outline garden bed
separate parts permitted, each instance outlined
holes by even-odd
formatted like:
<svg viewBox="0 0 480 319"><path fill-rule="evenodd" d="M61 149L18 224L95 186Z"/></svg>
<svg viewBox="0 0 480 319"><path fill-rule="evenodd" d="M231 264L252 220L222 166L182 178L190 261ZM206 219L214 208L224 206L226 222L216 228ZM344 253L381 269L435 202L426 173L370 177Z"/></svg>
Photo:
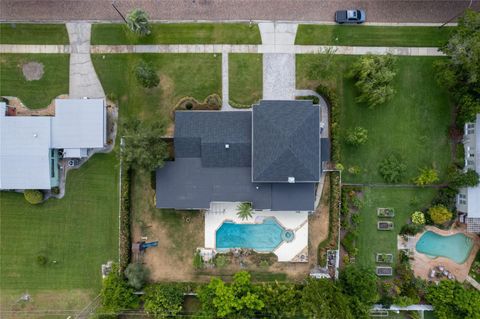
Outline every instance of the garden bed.
<svg viewBox="0 0 480 319"><path fill-rule="evenodd" d="M395 212L393 208L377 208L377 216L380 217L389 218L393 218L395 216Z"/></svg>
<svg viewBox="0 0 480 319"><path fill-rule="evenodd" d="M393 262L393 254L379 253L377 253L376 256L376 262L379 263L387 263L389 264Z"/></svg>
<svg viewBox="0 0 480 319"><path fill-rule="evenodd" d="M391 230L395 227L394 226L393 222L387 221L378 221L377 224L377 230Z"/></svg>
<svg viewBox="0 0 480 319"><path fill-rule="evenodd" d="M385 267L379 266L377 267L376 268L376 272L377 276L391 276L393 275L393 271L392 267Z"/></svg>

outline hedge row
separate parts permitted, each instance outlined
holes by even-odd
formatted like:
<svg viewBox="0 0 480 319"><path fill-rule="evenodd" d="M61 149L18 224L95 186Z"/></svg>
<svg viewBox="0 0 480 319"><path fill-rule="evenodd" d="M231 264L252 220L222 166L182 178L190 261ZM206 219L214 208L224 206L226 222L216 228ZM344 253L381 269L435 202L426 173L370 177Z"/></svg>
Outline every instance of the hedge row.
<svg viewBox="0 0 480 319"><path fill-rule="evenodd" d="M121 186L120 229L120 271L123 273L130 262L131 258L131 243L130 220L130 214L131 202L130 193L131 171L129 168L122 168L121 177Z"/></svg>
<svg viewBox="0 0 480 319"><path fill-rule="evenodd" d="M319 85L316 90L317 93L324 97L329 107L329 119L331 147L331 158L332 162L336 163L340 163L340 148L339 127L338 123L340 115L340 104L337 95L334 90L327 86L323 85Z"/></svg>
<svg viewBox="0 0 480 319"><path fill-rule="evenodd" d="M232 100L229 100L229 104L234 108L243 109L247 109L252 108L252 105L247 105L238 103Z"/></svg>

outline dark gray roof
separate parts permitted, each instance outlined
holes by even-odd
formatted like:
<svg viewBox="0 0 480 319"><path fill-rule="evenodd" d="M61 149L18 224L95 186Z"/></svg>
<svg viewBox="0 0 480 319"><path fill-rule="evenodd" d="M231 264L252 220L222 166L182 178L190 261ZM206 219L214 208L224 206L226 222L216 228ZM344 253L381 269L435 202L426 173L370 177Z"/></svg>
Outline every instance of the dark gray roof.
<svg viewBox="0 0 480 319"><path fill-rule="evenodd" d="M263 101L253 107L253 153L252 182L288 182L288 177L294 177L296 182L314 182L319 180L320 176L320 116L319 107L313 105L311 101L297 101Z"/></svg>
<svg viewBox="0 0 480 319"><path fill-rule="evenodd" d="M247 111L231 112L205 111L177 111L175 114L175 158L201 158L203 167L247 167L251 166L251 112Z"/></svg>
<svg viewBox="0 0 480 319"><path fill-rule="evenodd" d="M156 202L158 208L193 209L207 209L212 201L231 201L252 202L254 209L271 209L276 211L287 210L313 210L315 201L314 184L289 184L251 183L251 167L204 167L200 158L179 158L174 161L165 163L164 167L157 169L156 176Z"/></svg>

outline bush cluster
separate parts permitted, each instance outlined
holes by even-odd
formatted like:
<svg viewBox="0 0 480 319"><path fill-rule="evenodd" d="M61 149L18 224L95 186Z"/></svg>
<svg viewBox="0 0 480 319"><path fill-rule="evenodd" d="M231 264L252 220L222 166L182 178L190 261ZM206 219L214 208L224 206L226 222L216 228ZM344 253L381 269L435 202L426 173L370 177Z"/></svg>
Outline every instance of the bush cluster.
<svg viewBox="0 0 480 319"><path fill-rule="evenodd" d="M388 183L396 183L400 182L403 177L406 170L406 166L403 161L403 160L399 155L393 154L389 154L382 160L379 166L379 172L383 179Z"/></svg>
<svg viewBox="0 0 480 319"><path fill-rule="evenodd" d="M339 126L338 122L340 117L340 106L337 95L334 90L329 87L325 85L319 85L315 91L322 96L325 100L329 108L330 129L331 151L331 157L333 162L340 162L340 147Z"/></svg>
<svg viewBox="0 0 480 319"><path fill-rule="evenodd" d="M39 190L25 190L24 193L24 197L28 203L35 205L43 202L44 197L43 193Z"/></svg>
<svg viewBox="0 0 480 319"><path fill-rule="evenodd" d="M143 87L148 88L152 88L158 86L160 80L157 74L155 69L151 64L146 62L142 60L137 66L135 69L135 75L137 79L137 80Z"/></svg>
<svg viewBox="0 0 480 319"><path fill-rule="evenodd" d="M130 195L131 169L122 168L121 188L120 211L120 271L123 273L127 267L130 262L131 258L131 243L130 220L131 200Z"/></svg>

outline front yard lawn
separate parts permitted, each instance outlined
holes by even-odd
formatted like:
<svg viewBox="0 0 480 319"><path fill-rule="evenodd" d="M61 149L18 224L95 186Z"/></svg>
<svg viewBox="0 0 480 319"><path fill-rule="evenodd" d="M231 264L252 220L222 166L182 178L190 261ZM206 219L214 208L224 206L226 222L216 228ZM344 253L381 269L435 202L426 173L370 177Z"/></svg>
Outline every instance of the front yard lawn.
<svg viewBox="0 0 480 319"><path fill-rule="evenodd" d="M331 25L299 25L296 38L296 44L305 45L329 45L352 46L387 46L410 47L440 47L446 43L453 28L454 27L445 27L441 28L435 27L417 27L403 26L397 27L344 25L345 26Z"/></svg>
<svg viewBox="0 0 480 319"><path fill-rule="evenodd" d="M138 117L142 119L149 119L155 117L160 117L170 122L170 114L179 100L185 96L193 97L201 102L209 95L215 93L221 95L221 56L210 54L108 54L104 55L94 54L92 60L97 73L107 95L111 97L112 93L118 99L120 107L120 113L122 117ZM142 59L152 64L155 68L160 79L160 85L151 89L143 88L138 82L134 73L135 68Z"/></svg>
<svg viewBox="0 0 480 319"><path fill-rule="evenodd" d="M111 45L120 44L260 44L261 40L258 26L245 23L181 23L151 24L151 34L146 37L139 37L130 31L125 24L112 24L94 24L92 27L92 44L107 44Z"/></svg>
<svg viewBox="0 0 480 319"><path fill-rule="evenodd" d="M24 105L30 108L43 108L49 105L53 99L59 95L69 93L69 54L2 54L0 57L0 95L9 96L15 96L21 99ZM30 62L37 62L43 65L43 76L38 80L34 80L28 81L23 74L23 65Z"/></svg>
<svg viewBox="0 0 480 319"><path fill-rule="evenodd" d="M118 178L115 154L96 154L79 169L68 172L65 198L61 199L50 199L39 205L31 205L24 200L22 193L0 192L1 229L0 234L0 275L2 302L2 309L7 310L24 292L39 293L42 297L36 300L34 295L33 304L48 309L56 301L69 300L70 305L63 304L64 309L70 309L76 301L72 301L72 293L89 291L88 295L97 292L101 285L101 264L109 260L117 261L118 257ZM36 263L39 255L47 256L47 262L44 266ZM45 305L38 305L44 299ZM87 305L82 304L78 310Z"/></svg>
<svg viewBox="0 0 480 319"><path fill-rule="evenodd" d="M69 38L65 24L28 24L6 23L0 23L0 44L69 44Z"/></svg>
<svg viewBox="0 0 480 319"><path fill-rule="evenodd" d="M396 188L370 188L366 187L362 188L363 196L363 207L359 209L360 222L357 228L358 234L356 245L358 249L358 254L356 258L357 263L372 268L376 265L375 259L377 253L389 253L393 254L394 264L397 259L397 236L402 226L408 222L412 212L428 207L436 191L432 189ZM377 230L377 222L380 220L388 220L377 216L377 207L393 207L395 210L395 217L387 219L395 224L393 231L385 231Z"/></svg>
<svg viewBox="0 0 480 319"><path fill-rule="evenodd" d="M262 54L229 54L229 97L233 105L238 104L246 106L250 106L260 100L263 94L263 58Z"/></svg>
<svg viewBox="0 0 480 319"><path fill-rule="evenodd" d="M372 109L365 105L355 101L358 94L354 80L344 77L351 64L359 57L351 56L335 56L339 64L339 70L337 78L332 82L340 98L341 109L339 120L341 139L341 162L346 169L356 167L360 168L360 173L356 174L344 173L344 182L363 183L384 183L383 179L378 172L378 167L382 159L389 154L395 153L401 156L407 168L401 183L412 183L412 179L417 175L419 169L428 166L434 166L439 172L440 181L445 180L447 168L451 162L451 156L448 133L448 128L451 121L452 106L447 93L436 81L436 74L432 64L440 58L424 57L398 57L398 72L393 84L396 93L390 102ZM309 75L309 68L315 59L315 55L297 55L297 89L314 88L322 81L318 79L312 79ZM347 131L358 126L368 129L368 139L365 145L351 146L346 143L344 137Z"/></svg>

